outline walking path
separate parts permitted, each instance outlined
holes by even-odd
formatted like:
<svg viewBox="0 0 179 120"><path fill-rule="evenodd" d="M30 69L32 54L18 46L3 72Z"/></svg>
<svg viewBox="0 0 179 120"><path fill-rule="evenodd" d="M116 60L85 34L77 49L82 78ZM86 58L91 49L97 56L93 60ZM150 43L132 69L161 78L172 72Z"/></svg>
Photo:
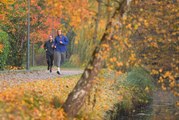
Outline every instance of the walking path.
<svg viewBox="0 0 179 120"><path fill-rule="evenodd" d="M0 72L0 91L4 90L5 88L20 84L26 82L30 82L40 80L45 80L59 78L67 76L75 75L80 74L84 71L82 70L73 69L67 70L68 69L64 70L62 68L62 74L60 75L57 74L56 71L52 71L52 73L48 72L50 71L44 70L39 70L27 71L29 72L25 71L10 71Z"/></svg>

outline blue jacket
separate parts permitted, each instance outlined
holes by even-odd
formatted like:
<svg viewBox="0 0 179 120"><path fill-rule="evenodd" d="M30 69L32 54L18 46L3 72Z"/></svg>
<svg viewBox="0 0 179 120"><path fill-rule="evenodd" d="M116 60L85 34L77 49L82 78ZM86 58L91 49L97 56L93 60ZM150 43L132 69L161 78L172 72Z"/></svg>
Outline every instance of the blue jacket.
<svg viewBox="0 0 179 120"><path fill-rule="evenodd" d="M61 52L65 52L67 50L66 46L67 46L69 41L67 37L63 35L59 35L61 36L56 36L54 43L54 47L55 45L56 47L55 51ZM62 43L59 42L62 41Z"/></svg>

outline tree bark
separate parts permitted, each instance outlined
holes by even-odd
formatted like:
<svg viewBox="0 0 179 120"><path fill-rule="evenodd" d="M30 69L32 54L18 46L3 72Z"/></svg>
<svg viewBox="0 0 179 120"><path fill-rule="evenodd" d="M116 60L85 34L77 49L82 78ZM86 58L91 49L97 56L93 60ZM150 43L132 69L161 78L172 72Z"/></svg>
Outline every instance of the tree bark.
<svg viewBox="0 0 179 120"><path fill-rule="evenodd" d="M97 76L102 66L103 59L97 54L102 53L103 53L104 50L102 46L103 44L107 44L109 39L111 39L113 31L111 31L110 31L114 24L110 21L107 25L106 27L106 31L103 35L103 36L99 44L95 49L93 53L92 58L89 62L82 75L80 79L76 85L73 90L68 96L67 100L65 102L62 107L66 113L67 113L68 117L72 118L76 116L78 112L83 105L86 99L86 98L89 94L91 89L94 84L95 75L96 76ZM112 18L116 18L118 16L122 16L124 13L127 6L127 0L123 0L119 2L118 1L119 6L114 12L112 16ZM107 31L109 31L111 32L109 34Z"/></svg>
<svg viewBox="0 0 179 120"><path fill-rule="evenodd" d="M111 5L110 4L110 0L107 0L107 10L106 8L107 16L107 24L110 20L110 18L111 12L109 10L109 9Z"/></svg>
<svg viewBox="0 0 179 120"><path fill-rule="evenodd" d="M32 43L32 66L34 66L35 62L34 57L35 59L34 55L35 57L34 53L35 55L34 48L34 43Z"/></svg>
<svg viewBox="0 0 179 120"><path fill-rule="evenodd" d="M98 4L98 12L95 24L95 28L94 33L93 43L96 45L97 42L96 42L98 31L98 27L100 19L101 13L101 6L102 0L97 0Z"/></svg>

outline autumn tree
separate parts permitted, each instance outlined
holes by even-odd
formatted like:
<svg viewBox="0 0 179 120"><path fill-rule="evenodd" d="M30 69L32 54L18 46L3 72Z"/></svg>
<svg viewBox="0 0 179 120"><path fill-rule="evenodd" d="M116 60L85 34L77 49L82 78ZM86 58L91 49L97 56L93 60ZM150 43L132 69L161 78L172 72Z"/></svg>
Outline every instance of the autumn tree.
<svg viewBox="0 0 179 120"><path fill-rule="evenodd" d="M27 33L27 5L26 1L14 1L13 3L4 5L3 10L3 14L6 15L2 17L4 18L0 20L1 25L1 29L8 33L10 39L9 39L11 47L10 48L10 53L8 57L8 64L10 65L17 66L21 66L23 63L23 59L25 55L26 51ZM49 28L50 25L48 24L50 23L46 13L45 14L45 9L47 8L44 1L39 1L33 0L32 2L31 0L30 23L31 27L30 36L32 45L37 42L46 40L48 35L49 35L49 31L51 32Z"/></svg>
<svg viewBox="0 0 179 120"><path fill-rule="evenodd" d="M0 19L1 29L8 33L10 39L9 39L11 47L10 53L8 57L9 61L8 62L9 65L17 66L21 66L22 65L24 56L26 52L25 53L26 49L27 29L27 5L26 1L10 0L12 1L4 1L2 0L0 6L1 11ZM60 23L60 18L61 14L59 14L59 11L62 11L62 8L59 9L59 7L53 4L53 6L48 6L50 5L46 4L45 0L39 1L35 0L31 0L31 17L30 19L31 29L30 33L32 46L36 43L40 41L45 41L48 37L49 34L52 34L52 29L59 27ZM52 12L56 10L59 10L55 12L57 13L55 14ZM62 3L61 6L63 5Z"/></svg>
<svg viewBox="0 0 179 120"><path fill-rule="evenodd" d="M179 47L178 34L179 26L177 18L179 17L179 10L178 6L179 4L177 1L173 1L163 0L164 1L156 0L151 1L147 0L145 2L133 4L130 11L125 19L123 23L125 27L123 28L126 33L131 33L124 36L129 38L128 41L132 47L129 48L133 49L135 55L135 59L137 59L141 65L147 69L158 81L157 81L161 86L163 90L170 89L175 96L179 96L179 85L178 81L179 73L179 59L178 61L179 55Z"/></svg>
<svg viewBox="0 0 179 120"><path fill-rule="evenodd" d="M5 18L1 20L1 29L8 33L10 45L10 52L8 58L8 59L12 61L8 61L8 65L9 64L17 66L21 66L23 59L23 55L25 51L24 46L24 44L26 36L26 6L25 2L21 1L16 2L16 1L13 2L15 3L6 5L6 8L4 8L3 13L7 15L3 17ZM18 7L21 6L20 8Z"/></svg>
<svg viewBox="0 0 179 120"><path fill-rule="evenodd" d="M105 58L106 53L110 52L109 51L108 46L109 48L108 41L109 43L113 36L113 35L117 29L115 26L119 26L120 25L115 22L117 21L110 21L107 26L106 28L106 32L103 36L100 42L99 46L97 46L94 52L91 60L88 64L83 73L82 76L71 93L69 95L66 101L63 106L63 107L65 111L69 117L74 117L78 112L80 108L81 108L85 101L86 96L89 94L91 89L95 82L94 83L95 77L99 72L102 66L102 62ZM116 17L122 17L125 12L126 8L127 10L127 5L128 5L126 0L121 0L123 1L117 1L118 6L117 6L112 17L114 19L116 19Z"/></svg>
<svg viewBox="0 0 179 120"><path fill-rule="evenodd" d="M69 95L63 107L68 116L72 117L76 115L83 104L91 89L95 83L95 80L102 66L102 62L105 60L109 61L107 63L108 70L116 71L117 75L124 73L130 68L134 66L141 66L145 68L153 74L157 75L159 79L158 83L162 83L162 89L166 91L166 84L173 91L174 95L178 96L178 84L176 79L178 78L178 39L178 28L177 21L178 3L176 2L164 0L165 1L155 0L152 1L148 0L144 1L136 0L132 1L132 5L130 9L127 9L127 4L131 1L123 0L118 2L114 5L119 5L119 8L115 10L114 14L111 20L107 26L104 34L99 45L94 52L91 60L86 67L82 76L73 90ZM124 14L126 10L128 14Z"/></svg>

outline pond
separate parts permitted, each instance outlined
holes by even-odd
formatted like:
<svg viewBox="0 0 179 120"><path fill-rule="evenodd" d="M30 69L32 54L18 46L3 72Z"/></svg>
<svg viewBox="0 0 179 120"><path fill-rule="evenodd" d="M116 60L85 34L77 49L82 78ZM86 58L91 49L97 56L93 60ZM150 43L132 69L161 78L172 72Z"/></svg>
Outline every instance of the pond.
<svg viewBox="0 0 179 120"><path fill-rule="evenodd" d="M153 100L151 104L145 107L141 107L140 109L135 111L133 115L130 116L120 115L114 120L179 120L179 105L177 108L176 103L176 101L179 100L179 99L173 96L174 95L169 92L171 91L167 91L157 90L153 93Z"/></svg>

